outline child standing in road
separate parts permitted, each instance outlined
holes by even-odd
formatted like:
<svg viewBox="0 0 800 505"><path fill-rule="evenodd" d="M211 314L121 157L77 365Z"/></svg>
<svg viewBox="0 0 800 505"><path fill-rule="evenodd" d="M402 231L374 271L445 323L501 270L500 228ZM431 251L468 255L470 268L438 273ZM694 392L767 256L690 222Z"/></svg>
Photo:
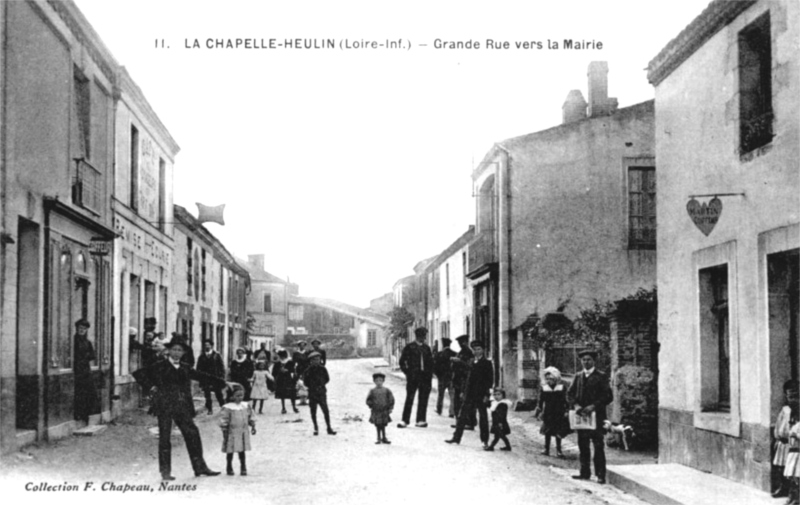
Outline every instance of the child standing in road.
<svg viewBox="0 0 800 505"><path fill-rule="evenodd" d="M495 435L489 446L483 448L487 451L494 451L495 446L500 439L506 444L499 450L504 451L511 451L511 447L507 437L510 433L510 428L507 419L508 412L511 406L511 401L506 398L505 390L496 387L493 391L493 398L490 410L492 419L492 423L490 432Z"/></svg>
<svg viewBox="0 0 800 505"><path fill-rule="evenodd" d="M371 410L371 415L369 421L375 425L377 432L377 439L376 444L388 444L392 443L386 437L386 425L391 422L390 414L393 409L395 401L391 390L383 386L385 379L385 374L378 372L373 374L373 381L376 387L371 389L366 400L366 404Z"/></svg>
<svg viewBox="0 0 800 505"><path fill-rule="evenodd" d="M219 424L223 432L222 452L226 452L227 468L227 475L234 475L232 464L234 453L238 453L240 464L240 475L247 475L245 451L251 450L250 435L256 433L253 411L248 401L243 403L245 392L244 387L239 384L235 384L228 398L228 402L222 408Z"/></svg>
<svg viewBox="0 0 800 505"><path fill-rule="evenodd" d="M308 394L309 404L314 430L315 437L319 433L317 421L317 406L322 410L327 428L328 435L336 435L336 431L331 428L330 415L327 403L327 390L326 385L329 381L329 375L326 368L322 363L322 355L315 351L309 354L310 365L305 371L303 377L303 381L308 389Z"/></svg>
<svg viewBox="0 0 800 505"><path fill-rule="evenodd" d="M267 368L267 362L262 361L258 361L255 366L255 370L252 380L252 388L251 392L252 406L253 410L255 410L257 402L259 403L258 414L262 414L263 410L264 400L268 399L269 395L268 384L268 380L274 380Z"/></svg>
<svg viewBox="0 0 800 505"><path fill-rule="evenodd" d="M550 456L550 444L551 438L555 438L556 455L560 458L564 458L561 446L561 441L570 431L567 413L566 389L561 381L560 371L554 367L549 367L544 370L545 383L541 386L538 405L533 415L542 422L540 432L545 438L545 447L541 454Z"/></svg>

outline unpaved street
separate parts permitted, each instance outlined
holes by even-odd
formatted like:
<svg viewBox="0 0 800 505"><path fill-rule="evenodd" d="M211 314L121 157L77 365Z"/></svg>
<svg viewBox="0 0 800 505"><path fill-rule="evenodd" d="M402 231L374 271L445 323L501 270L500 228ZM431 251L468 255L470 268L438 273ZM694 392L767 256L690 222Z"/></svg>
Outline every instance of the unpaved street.
<svg viewBox="0 0 800 505"><path fill-rule="evenodd" d="M28 504L67 498L89 502L123 499L152 502L183 500L223 503L236 498L279 504L302 503L322 504L479 503L485 500L500 503L583 504L613 503L638 504L643 503L610 487L591 483L577 483L568 478L571 471L554 470L540 463L533 453L538 450L512 425L512 452L483 452L477 432L466 432L460 447L443 443L452 434L451 419L433 413L433 394L426 429L410 427L403 430L396 427L405 396L404 381L389 375L386 385L393 390L398 404L387 432L392 445L374 445L375 429L367 420L369 415L365 402L374 369L370 360L329 361L331 380L328 394L336 437L325 434L323 423L320 436L313 436L308 407L300 407L300 414L281 414L279 400L269 399L263 415L257 415L258 433L253 439L253 451L247 453L249 476L238 476L238 460L233 460L237 475L196 478L192 473L182 439L173 437L173 473L178 479L171 485L194 490L161 491L157 463L157 441L146 429L156 424L154 418L138 415L122 419L103 434L90 438L73 438L29 450L4 460L3 490ZM202 431L206 460L213 469L224 471L225 455L220 452L221 438L216 415L198 414L197 421ZM79 491L54 493L25 491L26 482L56 485L67 483L81 487ZM124 493L102 489L103 482L151 487ZM86 482L94 483L88 491Z"/></svg>

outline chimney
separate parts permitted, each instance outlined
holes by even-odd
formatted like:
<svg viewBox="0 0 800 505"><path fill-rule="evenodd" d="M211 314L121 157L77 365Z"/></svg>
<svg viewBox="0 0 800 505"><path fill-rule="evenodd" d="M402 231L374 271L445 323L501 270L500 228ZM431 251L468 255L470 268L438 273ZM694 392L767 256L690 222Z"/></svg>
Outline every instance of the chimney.
<svg viewBox="0 0 800 505"><path fill-rule="evenodd" d="M587 104L582 95L581 90L571 90L568 94L562 107L562 124L567 124L572 122L579 121L586 118L586 110Z"/></svg>
<svg viewBox="0 0 800 505"><path fill-rule="evenodd" d="M256 254L254 255L248 255L248 263L253 266L260 271L264 271L264 262L265 258L264 254Z"/></svg>
<svg viewBox="0 0 800 505"><path fill-rule="evenodd" d="M604 61L597 61L589 63L588 74L588 117L595 117L610 114L616 110L617 106L617 102L616 98L608 99L608 64Z"/></svg>

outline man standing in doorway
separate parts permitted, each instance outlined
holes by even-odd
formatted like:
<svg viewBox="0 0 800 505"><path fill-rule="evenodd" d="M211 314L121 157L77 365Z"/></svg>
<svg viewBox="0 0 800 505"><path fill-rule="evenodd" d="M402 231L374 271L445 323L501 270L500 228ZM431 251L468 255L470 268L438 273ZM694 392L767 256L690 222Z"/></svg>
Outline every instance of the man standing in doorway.
<svg viewBox="0 0 800 505"><path fill-rule="evenodd" d="M489 401L490 391L493 385L493 364L485 358L483 344L478 341L474 341L470 344L474 353L475 360L469 371L464 397L464 402L458 415L456 430L451 439L445 441L450 444L459 444L465 428L469 422L474 422L469 418L477 410L479 419L480 439L484 447L488 446L489 436L488 415L487 408Z"/></svg>
<svg viewBox="0 0 800 505"><path fill-rule="evenodd" d="M415 340L404 347L399 362L400 367L406 377L406 398L401 422L397 424L399 428L405 428L410 424L411 412L417 391L419 392L416 421L415 426L424 428L428 426L426 420L427 406L432 385L433 369L433 357L431 349L426 342L428 330L422 326L415 330Z"/></svg>
<svg viewBox="0 0 800 505"><path fill-rule="evenodd" d="M596 422L596 428L592 430L586 429L577 430L580 458L580 474L572 476L575 479L588 480L591 474L590 469L591 454L590 445L594 445L594 465L598 483L604 484L606 475L606 462L604 450L604 431L603 424L606 418L606 407L612 400L612 393L607 375L594 368L598 355L596 351L584 350L578 354L584 370L577 373L568 391L568 401L571 407L575 409L577 415L588 416L595 412Z"/></svg>
<svg viewBox="0 0 800 505"><path fill-rule="evenodd" d="M213 348L213 342L209 339L204 342L204 351L197 360L196 369L204 374L222 379L225 379L225 369L223 361L220 354ZM221 407L226 403L223 401L222 388L219 384L212 381L205 380L201 380L200 385L204 392L206 403L206 408L209 415L213 413L211 393L213 389L219 405Z"/></svg>

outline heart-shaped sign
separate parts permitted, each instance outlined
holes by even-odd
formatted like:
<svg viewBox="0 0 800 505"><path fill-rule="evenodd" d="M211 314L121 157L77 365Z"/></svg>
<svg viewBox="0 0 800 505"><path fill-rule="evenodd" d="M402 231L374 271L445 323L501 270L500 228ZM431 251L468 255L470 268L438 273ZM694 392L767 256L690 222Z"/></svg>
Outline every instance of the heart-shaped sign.
<svg viewBox="0 0 800 505"><path fill-rule="evenodd" d="M687 203L687 211L690 217L699 230L707 236L711 233L720 218L723 206L721 201L716 196L707 204L705 203L701 204L693 198Z"/></svg>

